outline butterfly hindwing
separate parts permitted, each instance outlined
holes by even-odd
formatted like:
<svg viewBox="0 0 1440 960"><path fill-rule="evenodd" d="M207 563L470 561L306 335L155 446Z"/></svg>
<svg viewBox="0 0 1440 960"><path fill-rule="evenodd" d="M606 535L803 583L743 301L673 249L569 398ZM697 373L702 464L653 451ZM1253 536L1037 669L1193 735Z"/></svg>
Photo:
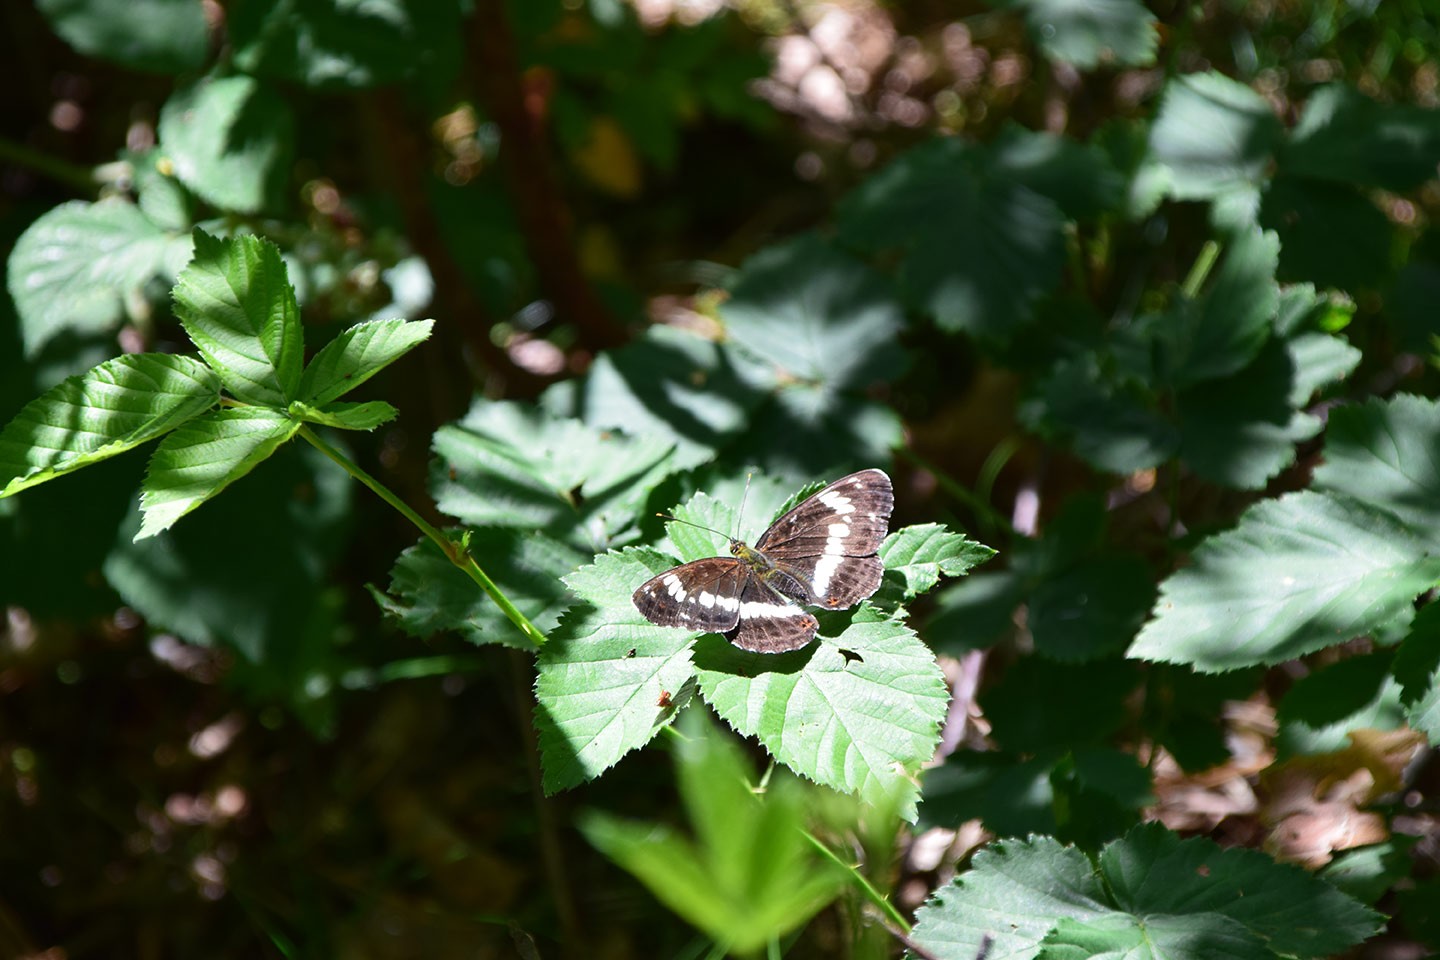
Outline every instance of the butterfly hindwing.
<svg viewBox="0 0 1440 960"><path fill-rule="evenodd" d="M632 596L633 604L650 621L663 626L673 626L708 632L723 632L735 628L738 621L742 593L747 580L753 577L749 568L738 559L717 557L692 561L659 574L640 586Z"/></svg>
<svg viewBox="0 0 1440 960"><path fill-rule="evenodd" d="M738 623L724 635L735 646L748 651L764 653L779 653L799 649L812 641L818 629L818 622L814 616L774 591L757 578L751 577L744 586L741 596Z"/></svg>

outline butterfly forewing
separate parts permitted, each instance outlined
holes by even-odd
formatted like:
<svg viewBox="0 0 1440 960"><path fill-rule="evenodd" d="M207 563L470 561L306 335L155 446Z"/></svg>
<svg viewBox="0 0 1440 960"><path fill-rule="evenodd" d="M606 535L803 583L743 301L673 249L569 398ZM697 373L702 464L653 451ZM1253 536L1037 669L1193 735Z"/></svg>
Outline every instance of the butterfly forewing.
<svg viewBox="0 0 1440 960"><path fill-rule="evenodd" d="M709 632L722 632L734 629L739 619L740 599L746 582L754 576L748 567L738 559L717 557L698 560L681 565L656 576L640 586L632 596L633 604L650 621L663 626L674 626Z"/></svg>
<svg viewBox="0 0 1440 960"><path fill-rule="evenodd" d="M891 482L884 472L873 469L857 472L833 482L782 516L758 540L755 548L787 573L809 586L810 602L833 609L844 609L875 593L883 574L883 565L874 554L887 534L894 501Z"/></svg>

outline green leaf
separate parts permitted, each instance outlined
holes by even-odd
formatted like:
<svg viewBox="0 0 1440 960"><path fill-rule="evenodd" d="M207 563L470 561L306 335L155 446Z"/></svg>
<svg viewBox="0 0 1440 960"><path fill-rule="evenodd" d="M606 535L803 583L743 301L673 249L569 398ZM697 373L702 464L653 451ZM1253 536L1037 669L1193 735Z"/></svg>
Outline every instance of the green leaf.
<svg viewBox="0 0 1440 960"><path fill-rule="evenodd" d="M673 565L672 561L651 550L628 549L616 554L607 554L565 578L565 582L582 600L564 613L537 660L536 720L547 794L596 777L630 751L644 745L676 716L674 707L659 704L663 692L677 695L693 674L690 649L693 633L654 627L629 601L629 594L644 581ZM625 597L624 604L614 602L617 594Z"/></svg>
<svg viewBox="0 0 1440 960"><path fill-rule="evenodd" d="M200 69L208 52L208 34L203 5L190 0L37 0L36 6L57 33L82 54L106 60L136 70L168 74L177 74Z"/></svg>
<svg viewBox="0 0 1440 960"><path fill-rule="evenodd" d="M674 469L669 442L656 437L630 437L557 417L522 403L478 400L460 423L444 426L434 434L433 447L440 459L432 471L431 487L439 509L472 525L538 529L574 545L603 549L627 532L632 533L641 508L656 482Z"/></svg>
<svg viewBox="0 0 1440 960"><path fill-rule="evenodd" d="M1123 207L1127 185L1124 177L1107 154L1093 143L1082 143L1067 137L1028 129L1008 122L987 148L991 165L996 174L1007 178L1053 200L1070 219L1092 220Z"/></svg>
<svg viewBox="0 0 1440 960"><path fill-rule="evenodd" d="M873 382L892 379L904 366L904 355L895 339L903 324L903 310L888 282L879 274L812 234L765 248L743 263L729 299L721 306L721 317L731 341L772 369L771 380L782 383L797 380L810 385L826 384L836 389L866 387ZM805 283L796 284L795 277L805 277Z"/></svg>
<svg viewBox="0 0 1440 960"><path fill-rule="evenodd" d="M1333 83L1313 91L1278 160L1280 174L1324 180L1352 187L1373 187L1395 192L1409 192L1435 176L1435 159L1440 153L1440 111L1401 103L1382 103L1365 96L1348 83ZM1348 242L1342 246L1356 253L1358 246Z"/></svg>
<svg viewBox="0 0 1440 960"><path fill-rule="evenodd" d="M745 428L750 413L765 400L765 393L738 375L734 348L670 326L656 325L647 329L644 338L619 349L601 353L583 378L564 380L546 389L541 404L557 415L580 419L593 427L620 429L637 436L650 435L669 439L676 444L676 467L697 466L714 460L716 451Z"/></svg>
<svg viewBox="0 0 1440 960"><path fill-rule="evenodd" d="M430 540L425 539L401 553L391 571L390 596L377 596L386 612L395 617L404 631L422 639L444 631L456 631L469 642L479 645L493 643L533 650L533 646L485 593ZM562 578L578 568L589 557L540 533L488 529L473 531L469 549L486 572L512 602L544 634L554 629L569 599Z"/></svg>
<svg viewBox="0 0 1440 960"><path fill-rule="evenodd" d="M1414 535L1420 536L1431 551L1440 548L1440 467L1434 454L1440 443L1440 402L1402 393L1388 400L1374 398L1362 404L1338 407L1330 411L1323 464L1314 473L1315 488L1346 495L1397 516Z"/></svg>
<svg viewBox="0 0 1440 960"><path fill-rule="evenodd" d="M295 397L303 359L303 343L296 300L278 247L253 235L221 240L195 230L195 258L181 274L174 291L175 309L187 332L226 389L238 399L262 405L283 406Z"/></svg>
<svg viewBox="0 0 1440 960"><path fill-rule="evenodd" d="M109 332L125 318L127 300L140 294L141 289L156 276L174 276L189 254L190 239L166 231L134 205L116 198L91 204L78 201L61 204L39 217L17 241L7 263L7 286L19 313L26 354L34 357L52 338L69 329L82 334Z"/></svg>
<svg viewBox="0 0 1440 960"><path fill-rule="evenodd" d="M158 128L160 147L172 161L176 177L198 197L225 210L248 214L260 213L288 174L288 156L294 139L289 102L277 92L251 77L241 75L218 78L205 78L172 94L161 110Z"/></svg>
<svg viewBox="0 0 1440 960"><path fill-rule="evenodd" d="M1274 280L1280 245L1274 234L1252 229L1238 232L1234 237L1211 284L1196 304L1184 304L1173 317L1173 325L1159 335L1167 350L1165 378L1179 389L1236 373L1252 362L1270 335L1279 304L1279 292Z"/></svg>
<svg viewBox="0 0 1440 960"><path fill-rule="evenodd" d="M1386 652L1354 657L1323 666L1296 682L1280 702L1277 718L1282 723L1275 742L1282 756L1313 755L1336 752L1350 746L1350 732L1360 729L1393 730L1406 724L1406 711L1401 702L1401 686L1390 675L1391 655Z"/></svg>
<svg viewBox="0 0 1440 960"><path fill-rule="evenodd" d="M749 428L727 452L737 462L750 462L772 473L803 477L843 474L854 465L889 461L893 450L901 446L904 438L903 423L892 406L867 398L799 384L782 388L753 413Z"/></svg>
<svg viewBox="0 0 1440 960"><path fill-rule="evenodd" d="M0 478L7 482L0 490L1 498L135 447L169 431L215 406L219 399L219 383L211 369L191 358L159 354L126 355L103 363L81 376L69 378L25 406L0 434Z"/></svg>
<svg viewBox="0 0 1440 960"><path fill-rule="evenodd" d="M1090 556L1070 569L1047 576L1037 584L1028 601L1028 625L1038 653L1057 660L1073 662L1086 661L1120 652L1133 640L1153 602L1155 594L1149 564L1137 555L1105 553Z"/></svg>
<svg viewBox="0 0 1440 960"><path fill-rule="evenodd" d="M1063 263L1063 216L1054 202L994 171L984 153L956 138L938 138L912 150L869 178L842 202L838 216L841 239L860 249L879 252L897 248L902 254L901 276L907 299L929 311L943 330L965 330L992 337L1007 337L1030 316L1032 303L1056 287Z"/></svg>
<svg viewBox="0 0 1440 960"><path fill-rule="evenodd" d="M1021 416L1033 430L1068 442L1076 454L1099 469L1124 475L1158 465L1175 454L1179 441L1178 429L1163 416L1155 399L1135 385L1109 382L1095 353L1089 352L1059 361L1037 385L1035 401L1022 408Z"/></svg>
<svg viewBox="0 0 1440 960"><path fill-rule="evenodd" d="M996 551L961 534L950 531L942 524L911 525L891 533L881 545L878 553L888 572L897 572L904 582L904 597L908 600L932 590L939 582L941 576L954 577L963 575L975 566L993 557Z"/></svg>
<svg viewBox="0 0 1440 960"><path fill-rule="evenodd" d="M1318 873L1321 878L1364 903L1373 905L1390 889L1410 875L1412 868L1412 849L1421 838L1413 836L1395 835L1380 843L1352 849L1340 853Z"/></svg>
<svg viewBox="0 0 1440 960"><path fill-rule="evenodd" d="M1353 290L1377 287L1390 278L1396 231L1388 218L1372 201L1348 184L1335 184L1278 175L1268 184L1259 213L1259 223L1275 232L1281 243L1278 277L1288 282L1309 281L1329 287ZM1344 237L1344 243L1335 243L1335 237Z"/></svg>
<svg viewBox="0 0 1440 960"><path fill-rule="evenodd" d="M166 437L152 456L140 501L145 520L135 538L143 539L159 533L246 474L272 454L298 430L301 425L279 412L262 408L226 408L200 419L193 419Z"/></svg>
<svg viewBox="0 0 1440 960"><path fill-rule="evenodd" d="M1009 0L998 5L1015 7L1024 13L1027 27L1034 41L1049 58L1088 70L1104 64L1110 66L1144 66L1153 63L1158 37L1155 17L1137 0Z"/></svg>
<svg viewBox="0 0 1440 960"><path fill-rule="evenodd" d="M1202 671L1222 671L1255 664L1275 664L1350 639L1387 622L1440 578L1440 558L1427 556L1425 544L1389 515L1355 500L1304 491L1255 505L1242 516L1237 529L1206 539L1192 555L1192 563L1163 582L1153 621L1145 626L1127 654L1135 658L1192 665Z"/></svg>
<svg viewBox="0 0 1440 960"><path fill-rule="evenodd" d="M986 717L992 725L994 739L1005 751L1032 754L1050 750L1065 750L1081 744L1101 743L1124 724L1126 716L1125 700L1140 682L1135 665L1114 659L1082 664L1053 662L1034 656L1013 662L998 684L986 688L979 698Z"/></svg>
<svg viewBox="0 0 1440 960"><path fill-rule="evenodd" d="M293 418L339 429L371 431L380 425L398 417L399 411L391 405L381 400L361 403L329 403L322 410L299 401L295 401L288 405L288 412Z"/></svg>
<svg viewBox="0 0 1440 960"><path fill-rule="evenodd" d="M407 321L400 318L361 323L344 331L319 351L305 368L300 380L297 393L299 398L318 406L328 404L361 384L429 337L433 326L433 320Z"/></svg>
<svg viewBox="0 0 1440 960"><path fill-rule="evenodd" d="M1184 840L1154 823L1140 825L1104 847L1094 867L1082 852L1047 838L995 843L975 855L972 869L941 890L918 911L913 940L940 960L974 960L988 940L990 957L1080 958L1111 955L1176 960L1207 960L1219 956L1263 959L1277 956L1319 957L1335 954L1376 933L1383 918L1296 866L1276 863L1257 851L1223 848L1204 838Z"/></svg>
<svg viewBox="0 0 1440 960"><path fill-rule="evenodd" d="M1361 352L1341 338L1321 333L1299 333L1285 342L1291 357L1294 373L1292 390L1289 399L1291 406L1298 408L1306 404L1317 391L1343 380L1353 372L1361 360Z"/></svg>
<svg viewBox="0 0 1440 960"><path fill-rule="evenodd" d="M775 758L802 776L871 801L898 800L903 818L914 822L917 791L913 778L934 753L948 701L948 688L933 653L905 626L889 620L878 622L854 622L840 634L792 653L774 655L746 653L714 635L703 636L695 645L695 667L702 695L730 725L745 736L755 736Z"/></svg>
<svg viewBox="0 0 1440 960"><path fill-rule="evenodd" d="M1179 199L1212 199L1227 193L1246 190L1267 180L1266 169L1282 137L1282 125L1267 101L1249 88L1216 72L1183 75L1168 84L1150 136L1152 157L1170 171L1170 194Z"/></svg>
<svg viewBox="0 0 1440 960"><path fill-rule="evenodd" d="M636 823L596 811L584 812L579 821L580 830L595 847L643 882L655 897L730 953L749 955L806 922L839 893L846 876L831 861L818 858L804 833L810 791L782 774L772 779L763 793L749 788L750 773L736 745L692 710L687 713L676 751L681 796L696 835L694 841L662 823Z"/></svg>

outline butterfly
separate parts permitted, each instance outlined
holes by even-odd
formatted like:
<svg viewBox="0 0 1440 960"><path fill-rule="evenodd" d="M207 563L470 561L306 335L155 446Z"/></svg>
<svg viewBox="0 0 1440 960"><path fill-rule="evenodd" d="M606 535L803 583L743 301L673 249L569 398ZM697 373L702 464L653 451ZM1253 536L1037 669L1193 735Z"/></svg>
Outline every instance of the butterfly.
<svg viewBox="0 0 1440 960"><path fill-rule="evenodd" d="M731 557L715 557L688 562L659 574L636 589L631 599L640 613L655 624L723 634L737 647L752 652L777 653L799 649L815 638L819 621L797 603L843 610L874 594L882 579L883 565L876 553L887 532L894 501L891 480L881 469L866 469L834 481L781 516L760 537L753 548L738 539L730 540Z"/></svg>

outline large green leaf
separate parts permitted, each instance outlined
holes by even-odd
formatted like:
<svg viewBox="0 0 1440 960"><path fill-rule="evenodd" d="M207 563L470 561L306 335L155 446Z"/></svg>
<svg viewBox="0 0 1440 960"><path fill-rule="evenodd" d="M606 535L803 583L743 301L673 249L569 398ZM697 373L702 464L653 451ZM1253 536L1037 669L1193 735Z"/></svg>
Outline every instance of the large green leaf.
<svg viewBox="0 0 1440 960"><path fill-rule="evenodd" d="M919 910L913 940L938 960L974 960L977 956L1079 960L1091 957L1120 956L1154 960L1211 960L1218 956L1270 960L1277 956L1322 957L1354 945L1381 929L1382 917L1297 866L1277 863L1256 851L1222 848L1206 838L1183 840L1158 824L1143 824L1105 847L1094 866L1082 852L1047 838L996 843L976 855L970 868Z"/></svg>
<svg viewBox="0 0 1440 960"><path fill-rule="evenodd" d="M171 74L193 71L201 67L208 52L207 24L203 5L192 0L37 0L36 5L55 31L82 54L110 61L132 69Z"/></svg>
<svg viewBox="0 0 1440 960"><path fill-rule="evenodd" d="M983 152L954 138L941 138L913 149L867 180L841 203L838 226L843 240L859 248L876 252L897 248L903 256L901 274L907 298L931 312L940 327L1006 338L1030 315L1032 302L1055 288L1063 261L1063 216L1054 202L995 170Z"/></svg>
<svg viewBox="0 0 1440 960"><path fill-rule="evenodd" d="M1193 554L1191 564L1164 581L1153 619L1142 631L1127 655L1142 659L1189 664L1202 671L1219 671L1257 664L1276 664L1344 641L1388 622L1440 578L1440 557L1427 555L1427 545L1391 515L1350 498L1303 491L1271 501L1263 501L1244 513L1236 529L1205 540Z"/></svg>
<svg viewBox="0 0 1440 960"><path fill-rule="evenodd" d="M160 147L171 159L176 177L199 197L223 209L248 214L258 213L267 206L288 173L288 157L294 141L290 105L282 95L252 77L238 75L219 78L206 78L174 92L162 108L158 126Z"/></svg>
<svg viewBox="0 0 1440 960"><path fill-rule="evenodd" d="M643 745L674 718L678 703L663 703L663 693L676 698L693 673L690 649L693 634L654 627L629 601L630 594L638 585L673 564L655 551L628 549L617 554L607 554L565 578L566 583L582 600L564 613L537 660L536 716L546 792L553 792L596 777L630 751Z"/></svg>
<svg viewBox="0 0 1440 960"><path fill-rule="evenodd" d="M132 203L114 199L93 203L74 201L56 206L37 219L16 242L7 264L7 286L19 313L26 354L33 356L55 336L69 329L83 334L106 332L118 326L126 314L126 301L157 276L174 276L190 253L190 237L166 231Z"/></svg>
<svg viewBox="0 0 1440 960"><path fill-rule="evenodd" d="M305 368L300 380L297 392L300 399L319 405L328 404L370 378L429 337L434 320L408 321L402 319L388 319L361 323L344 331L319 351Z"/></svg>
<svg viewBox="0 0 1440 960"><path fill-rule="evenodd" d="M210 368L191 358L159 354L139 354L110 359L81 376L69 378L25 406L0 434L0 498L117 454L162 435L213 407L219 401L219 382Z"/></svg>
<svg viewBox="0 0 1440 960"><path fill-rule="evenodd" d="M1275 232L1281 243L1278 277L1287 282L1305 281L1351 291L1377 287L1390 278L1398 230L1370 198L1357 191L1353 185L1311 180L1280 174L1268 183L1259 212L1259 223Z"/></svg>
<svg viewBox="0 0 1440 960"><path fill-rule="evenodd" d="M1266 169L1282 137L1282 125L1267 101L1248 87L1216 72L1190 74L1170 80L1151 132L1150 145L1153 158L1170 171L1170 194L1180 199L1210 199L1238 191L1250 190L1266 180Z"/></svg>
<svg viewBox="0 0 1440 960"><path fill-rule="evenodd" d="M281 406L294 399L301 374L303 343L296 299L277 246L252 235L222 240L195 230L195 258L181 274L174 291L175 309L187 332L229 392L239 399L262 405Z"/></svg>
<svg viewBox="0 0 1440 960"><path fill-rule="evenodd" d="M145 518L136 537L141 540L159 533L251 471L294 435L301 425L277 411L261 408L243 407L220 410L206 417L191 420L167 436L151 457L140 504Z"/></svg>
<svg viewBox="0 0 1440 960"><path fill-rule="evenodd" d="M775 758L809 779L875 802L898 802L902 816L913 822L918 791L913 778L934 753L949 697L945 679L932 653L912 631L896 621L856 622L832 637L822 625L822 641L791 653L775 655L747 653L711 634L697 641L694 656L700 690L719 715L740 733L757 738Z"/></svg>
<svg viewBox="0 0 1440 960"><path fill-rule="evenodd" d="M1373 187L1396 192L1410 191L1435 176L1436 157L1440 155L1440 110L1403 103L1382 103L1366 96L1347 83L1333 83L1312 92L1297 123L1278 159L1281 174L1312 178L1350 186ZM1356 252L1354 242L1336 245Z"/></svg>
<svg viewBox="0 0 1440 960"><path fill-rule="evenodd" d="M1362 404L1338 407L1330 412L1324 463L1315 471L1315 487L1352 497L1399 517L1411 534L1420 537L1431 552L1440 552L1440 464L1435 455L1440 446L1440 402L1403 393L1388 400L1372 399Z"/></svg>

